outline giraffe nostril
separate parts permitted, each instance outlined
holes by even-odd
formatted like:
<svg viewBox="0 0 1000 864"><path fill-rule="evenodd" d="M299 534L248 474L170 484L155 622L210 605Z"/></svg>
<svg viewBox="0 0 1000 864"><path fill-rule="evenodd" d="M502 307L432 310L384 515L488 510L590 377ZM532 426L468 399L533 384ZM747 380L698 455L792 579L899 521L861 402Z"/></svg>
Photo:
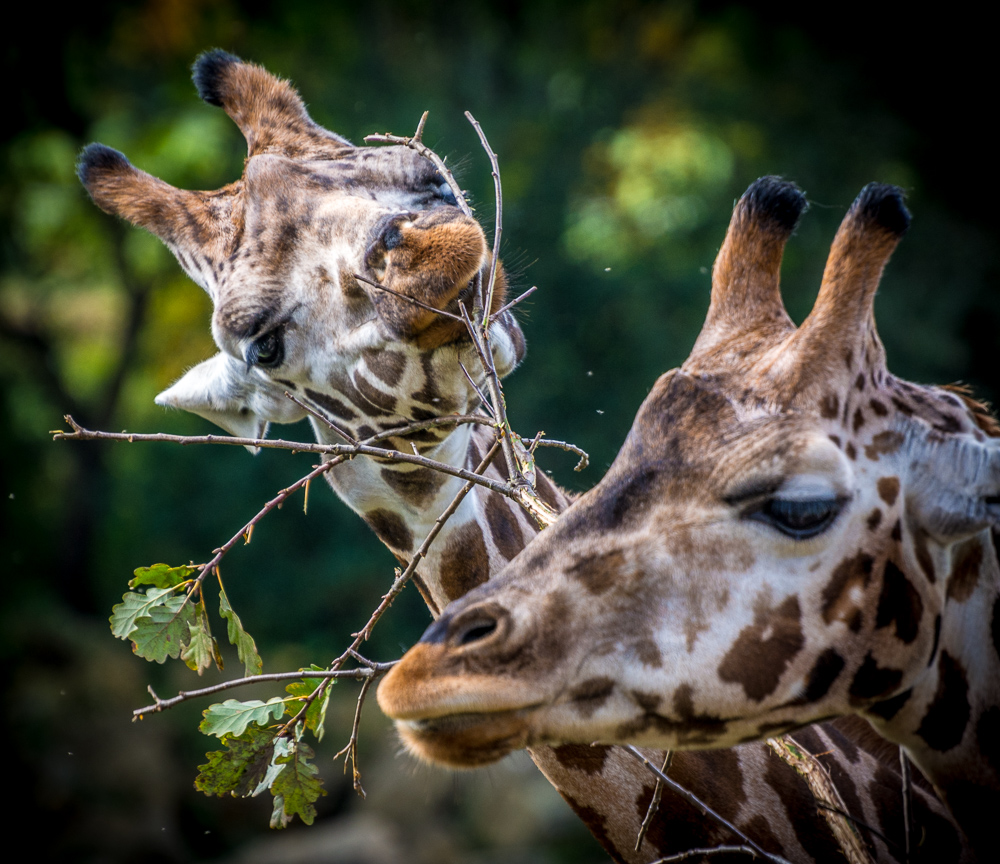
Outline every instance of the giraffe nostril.
<svg viewBox="0 0 1000 864"><path fill-rule="evenodd" d="M382 237L384 248L388 251L396 248L402 244L403 240L402 232L399 224L392 224L384 233Z"/></svg>

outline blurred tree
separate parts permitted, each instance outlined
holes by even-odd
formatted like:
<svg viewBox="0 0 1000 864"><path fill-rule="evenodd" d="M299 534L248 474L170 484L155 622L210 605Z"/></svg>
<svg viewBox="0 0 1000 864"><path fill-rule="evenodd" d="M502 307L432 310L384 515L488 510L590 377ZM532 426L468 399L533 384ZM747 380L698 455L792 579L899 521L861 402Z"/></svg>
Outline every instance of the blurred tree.
<svg viewBox="0 0 1000 864"><path fill-rule="evenodd" d="M262 829L267 816L247 802L206 801L189 787L205 744L194 732L198 707L131 728L126 721L147 679L167 691L192 685L179 670L146 667L110 638L104 620L135 565L200 559L233 531L264 496L305 472L305 458L224 450L53 444L47 434L69 412L91 427L198 432L207 429L197 418L160 413L151 398L183 370L211 353L208 301L152 238L107 218L89 203L73 177L74 154L91 139L122 149L142 168L184 187L215 188L238 176L244 144L223 113L197 102L186 72L196 53L218 44L294 80L318 121L356 141L372 131L410 132L423 109L431 109L428 143L453 157L486 226L492 225L492 188L487 163L461 111L473 111L499 154L505 192L505 258L518 286L540 285L523 317L530 350L525 366L507 384L514 426L573 440L592 451L594 468L576 480L569 457L544 455L561 482L590 486L612 458L654 377L686 356L707 307L709 272L735 197L759 174L780 173L807 189L813 207L788 250L784 274L789 308L799 318L809 309L833 230L858 190L872 178L901 184L908 189L915 226L890 266L877 306L893 370L923 381L967 380L989 399L1000 395L996 173L992 169L990 31L953 14L907 22L868 4L838 4L821 17L803 4L770 4L763 12L724 2L329 2L237 3L233 0L147 0L129 4L24 10L32 21L3 45L11 130L0 150L0 338L2 497L0 560L6 579L0 640L4 702L22 808L38 817L36 855L84 861L189 860L221 857ZM227 588L272 668L291 668L336 652L391 578L392 559L330 495L314 489L308 518L291 506L267 518L251 546L227 564ZM508 860L600 860L595 846L558 802L538 806L521 840L496 834L494 810L475 779L415 781L437 809L425 817L412 798L357 804L328 765L327 841L359 814L379 813L387 849L403 848L404 860L469 860L470 850L506 843ZM372 655L388 659L417 637L428 618L415 594L377 632ZM365 744L379 782L391 784L392 768L379 730ZM498 789L534 788L517 768L494 775ZM354 692L341 686L341 726L346 736Z"/></svg>

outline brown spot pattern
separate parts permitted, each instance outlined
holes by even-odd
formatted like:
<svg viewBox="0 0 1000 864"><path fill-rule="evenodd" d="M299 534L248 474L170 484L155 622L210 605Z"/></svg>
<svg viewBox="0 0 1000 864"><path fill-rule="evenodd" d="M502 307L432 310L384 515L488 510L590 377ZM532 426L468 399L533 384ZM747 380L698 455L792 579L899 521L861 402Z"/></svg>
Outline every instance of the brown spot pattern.
<svg viewBox="0 0 1000 864"><path fill-rule="evenodd" d="M418 468L411 470L402 470L394 465L380 469L380 475L393 492L405 501L418 507L426 505L438 492L447 480L446 475L428 468Z"/></svg>
<svg viewBox="0 0 1000 864"><path fill-rule="evenodd" d="M879 478L876 485L879 497L891 508L894 504L898 495L900 487L899 479L895 476Z"/></svg>
<svg viewBox="0 0 1000 864"><path fill-rule="evenodd" d="M577 711L585 718L591 717L607 700L615 689L615 683L613 679L605 677L595 677L582 682L572 689L568 695Z"/></svg>
<svg viewBox="0 0 1000 864"><path fill-rule="evenodd" d="M306 388L305 393L309 399L331 413L339 419L350 421L358 418L358 414L349 407L339 400L321 392Z"/></svg>
<svg viewBox="0 0 1000 864"><path fill-rule="evenodd" d="M590 776L598 774L603 770L610 750L610 746L600 745L592 746L584 744L563 744L552 748L553 753L558 762L569 770L580 771Z"/></svg>
<svg viewBox="0 0 1000 864"><path fill-rule="evenodd" d="M973 538L959 546L955 553L952 566L947 585L947 598L960 603L965 601L972 595L978 583L981 568L983 561L983 549L978 539Z"/></svg>
<svg viewBox="0 0 1000 864"><path fill-rule="evenodd" d="M757 611L754 623L744 628L730 650L719 665L718 672L723 681L741 684L748 698L759 701L774 692L787 666L800 651L805 641L801 627L801 613L798 598L792 595L775 609ZM753 662L747 663L747 657L753 657Z"/></svg>
<svg viewBox="0 0 1000 864"><path fill-rule="evenodd" d="M873 565L873 557L863 552L841 562L834 571L822 594L823 600L822 612L824 621L828 625L839 620L856 632L860 629L863 612L851 597L853 588L866 589L870 581Z"/></svg>
<svg viewBox="0 0 1000 864"><path fill-rule="evenodd" d="M935 695L922 720L917 732L932 749L943 752L957 746L961 741L970 718L971 710L968 697L968 683L966 673L960 662L946 651L942 651L938 663L939 677Z"/></svg>
<svg viewBox="0 0 1000 864"><path fill-rule="evenodd" d="M390 547L404 551L409 551L413 545L413 535L399 514L379 507L365 513L363 518L373 529L379 538Z"/></svg>
<svg viewBox="0 0 1000 864"><path fill-rule="evenodd" d="M834 419L838 416L839 410L839 400L836 393L831 393L825 395L820 402L820 416L826 419Z"/></svg>
<svg viewBox="0 0 1000 864"><path fill-rule="evenodd" d="M515 516L502 497L496 494L487 495L485 510L491 537L498 550L508 561L513 559L526 545L524 538Z"/></svg>
<svg viewBox="0 0 1000 864"><path fill-rule="evenodd" d="M405 354L395 351L367 349L362 352L367 368L381 381L391 387L397 386L406 368L407 360Z"/></svg>
<svg viewBox="0 0 1000 864"><path fill-rule="evenodd" d="M620 571L624 563L624 556L621 550L616 549L599 555L582 559L568 569L567 573L580 581L592 594L601 595L620 582Z"/></svg>
<svg viewBox="0 0 1000 864"><path fill-rule="evenodd" d="M877 461L881 455L890 455L896 452L902 445L904 438L902 434L895 431L890 430L877 433L872 439L871 444L865 446L864 450L867 458L873 461Z"/></svg>
<svg viewBox="0 0 1000 864"><path fill-rule="evenodd" d="M449 601L456 600L475 587L486 582L490 574L489 559L482 530L477 523L471 522L463 525L449 536L441 557L439 580Z"/></svg>
<svg viewBox="0 0 1000 864"><path fill-rule="evenodd" d="M875 628L884 628L894 624L896 636L906 644L911 644L917 637L923 613L923 603L920 595L909 580L896 564L889 560L884 569L883 583L876 615Z"/></svg>
<svg viewBox="0 0 1000 864"><path fill-rule="evenodd" d="M897 669L879 667L870 651L852 681L849 692L853 704L860 704L871 699L877 699L887 694L896 688L902 679L902 671Z"/></svg>

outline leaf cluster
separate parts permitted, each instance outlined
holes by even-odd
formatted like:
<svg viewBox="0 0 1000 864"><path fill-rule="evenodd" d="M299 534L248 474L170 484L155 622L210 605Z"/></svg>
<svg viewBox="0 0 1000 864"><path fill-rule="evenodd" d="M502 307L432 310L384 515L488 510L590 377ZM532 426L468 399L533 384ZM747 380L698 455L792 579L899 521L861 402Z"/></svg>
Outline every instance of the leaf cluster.
<svg viewBox="0 0 1000 864"><path fill-rule="evenodd" d="M213 663L221 670L224 664L217 641L212 634L202 583L203 574L198 576L199 568L191 565L171 566L163 563L136 569L128 587L133 589L148 586L145 591L132 591L123 595L123 602L114 606L109 620L112 632L117 638L131 640L134 654L161 664L168 658L181 659L199 675ZM235 646L247 676L261 674L262 662L253 639L247 632L230 604L220 580L219 614L227 623L227 633L230 643Z"/></svg>
<svg viewBox="0 0 1000 864"><path fill-rule="evenodd" d="M296 814L307 824L312 824L316 816L315 803L325 792L313 761L314 751L301 739L307 728L321 740L331 681L302 680L293 682L286 687L289 697L246 701L228 700L205 709L199 729L205 734L218 736L225 745L225 749L207 753L208 762L200 767L194 786L207 795L243 797L255 797L268 790L273 797L272 828L284 828ZM272 721L279 721L288 712L293 718L283 725L267 725Z"/></svg>

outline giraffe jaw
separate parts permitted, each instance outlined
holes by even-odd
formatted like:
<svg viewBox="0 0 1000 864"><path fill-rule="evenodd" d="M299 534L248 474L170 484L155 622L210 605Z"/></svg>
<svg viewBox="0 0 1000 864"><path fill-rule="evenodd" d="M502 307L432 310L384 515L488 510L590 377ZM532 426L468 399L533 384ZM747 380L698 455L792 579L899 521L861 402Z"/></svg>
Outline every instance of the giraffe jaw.
<svg viewBox="0 0 1000 864"><path fill-rule="evenodd" d="M396 720L396 728L408 751L424 761L452 768L474 768L494 763L515 750L524 748L529 742L529 726L527 720L530 709L490 713L461 713L419 720Z"/></svg>

